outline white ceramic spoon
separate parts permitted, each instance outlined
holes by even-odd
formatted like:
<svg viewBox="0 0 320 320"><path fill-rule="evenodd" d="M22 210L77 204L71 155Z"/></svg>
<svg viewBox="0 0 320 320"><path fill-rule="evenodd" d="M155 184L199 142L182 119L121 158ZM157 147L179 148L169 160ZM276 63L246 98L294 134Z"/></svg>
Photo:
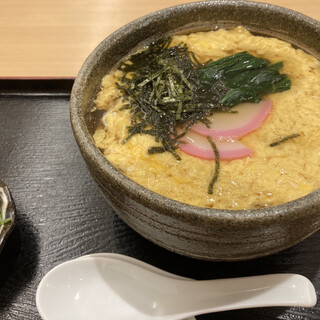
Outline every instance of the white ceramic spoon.
<svg viewBox="0 0 320 320"><path fill-rule="evenodd" d="M202 281L179 279L165 276L124 259L118 259L103 257L87 257L66 262L50 270L39 284L36 296L37 309L44 320L94 320L98 319L127 320L137 319L142 320L177 320L200 314L235 309L269 306L297 306L310 307L316 305L316 295L314 287L309 280L302 276L290 274L279 274L239 278Z"/></svg>
<svg viewBox="0 0 320 320"><path fill-rule="evenodd" d="M179 276L168 272L153 266L140 260L124 255L115 253L114 253L96 253L87 255L76 258L78 259L83 259L99 257L106 258L110 258L119 260L123 261L127 261L131 263L141 267L159 274L162 275L166 276L170 278L179 279L183 279L192 281L192 279L184 277ZM183 320L197 320L193 317L188 318Z"/></svg>

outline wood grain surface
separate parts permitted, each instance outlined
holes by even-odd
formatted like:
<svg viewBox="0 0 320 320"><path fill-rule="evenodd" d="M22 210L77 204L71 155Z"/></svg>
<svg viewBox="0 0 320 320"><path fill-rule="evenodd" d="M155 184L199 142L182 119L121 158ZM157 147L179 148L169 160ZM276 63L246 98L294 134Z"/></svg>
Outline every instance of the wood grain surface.
<svg viewBox="0 0 320 320"><path fill-rule="evenodd" d="M161 248L146 240L133 231L122 222L103 198L88 172L74 140L69 121L69 96L65 93L52 94L52 87L47 95L43 89L40 95L30 89L29 93L22 87L22 83L18 82L18 87L0 96L0 179L7 183L15 200L17 209L17 226L9 238L0 256L0 320L40 320L35 303L35 295L37 286L43 275L56 265L73 258L95 252L112 252L129 255L176 274L197 279L223 278L276 273L297 273L307 276L315 286L320 299L320 232L288 250L263 258L245 262L225 263L199 261L177 255ZM199 316L197 320L263 320L280 319L313 320L320 319L320 300L315 308L267 308L221 312L216 314ZM22 95L14 92L26 92Z"/></svg>
<svg viewBox="0 0 320 320"><path fill-rule="evenodd" d="M193 2L189 0L164 0L160 1L152 0L147 1L142 0L40 0L0 0L0 78L74 78L85 59L94 48L106 37L114 31L129 22L153 11L184 3ZM320 11L319 0L267 0L258 2L265 2L289 8L298 11L316 19L320 20Z"/></svg>

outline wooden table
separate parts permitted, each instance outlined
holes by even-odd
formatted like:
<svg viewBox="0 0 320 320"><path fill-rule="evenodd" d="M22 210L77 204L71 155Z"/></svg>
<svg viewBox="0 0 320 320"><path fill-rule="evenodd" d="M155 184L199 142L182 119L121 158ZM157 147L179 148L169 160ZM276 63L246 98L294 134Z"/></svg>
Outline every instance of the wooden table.
<svg viewBox="0 0 320 320"><path fill-rule="evenodd" d="M159 1L151 0L31 0L0 0L0 78L74 78L84 60L100 41L117 29L129 22L150 12L174 5L190 2L190 0L165 0ZM319 0L266 0L262 1L296 10L320 21L320 11Z"/></svg>

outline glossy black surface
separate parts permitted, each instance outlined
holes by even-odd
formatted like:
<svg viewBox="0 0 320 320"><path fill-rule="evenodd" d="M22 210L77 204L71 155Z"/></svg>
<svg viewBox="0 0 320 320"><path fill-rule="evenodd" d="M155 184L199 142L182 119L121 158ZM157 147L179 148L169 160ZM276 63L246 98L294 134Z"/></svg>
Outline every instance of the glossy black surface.
<svg viewBox="0 0 320 320"><path fill-rule="evenodd" d="M40 319L35 306L35 294L37 286L44 274L59 263L85 254L97 252L111 252L125 254L142 260L160 268L179 275L199 279L222 278L255 275L271 273L297 273L307 276L315 285L319 300L320 290L320 232L315 234L306 240L290 249L268 257L244 262L227 263L209 262L189 259L167 251L149 242L133 231L122 222L103 198L88 172L73 137L69 120L69 96L70 82L66 81L65 87L59 83L56 91L43 85L37 91L37 84L33 85L13 82L0 92L0 178L9 186L16 203L17 213L17 226L10 236L0 256L0 320ZM225 312L197 317L197 319L239 320L302 319L320 319L320 302L313 308L266 308Z"/></svg>

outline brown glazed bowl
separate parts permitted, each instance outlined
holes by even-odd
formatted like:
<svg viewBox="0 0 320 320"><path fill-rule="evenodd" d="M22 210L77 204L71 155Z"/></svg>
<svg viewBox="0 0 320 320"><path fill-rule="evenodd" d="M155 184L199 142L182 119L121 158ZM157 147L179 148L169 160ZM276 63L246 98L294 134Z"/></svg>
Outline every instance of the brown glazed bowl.
<svg viewBox="0 0 320 320"><path fill-rule="evenodd" d="M264 209L231 211L197 207L172 200L146 189L126 177L108 162L94 144L86 123L88 113L99 90L102 78L121 59L147 39L163 36L168 33L196 31L214 29L218 27L230 28L242 25L250 31L285 40L320 58L320 23L299 13L279 7L262 3L229 0L227 1L206 1L188 4L170 8L153 13L132 22L115 32L107 38L92 52L83 65L74 84L71 97L71 122L76 140L90 172L110 204L121 218L132 228L146 238L167 249L186 256L207 260L235 261L256 258L280 251L301 241L320 229L320 190L292 202Z"/></svg>

